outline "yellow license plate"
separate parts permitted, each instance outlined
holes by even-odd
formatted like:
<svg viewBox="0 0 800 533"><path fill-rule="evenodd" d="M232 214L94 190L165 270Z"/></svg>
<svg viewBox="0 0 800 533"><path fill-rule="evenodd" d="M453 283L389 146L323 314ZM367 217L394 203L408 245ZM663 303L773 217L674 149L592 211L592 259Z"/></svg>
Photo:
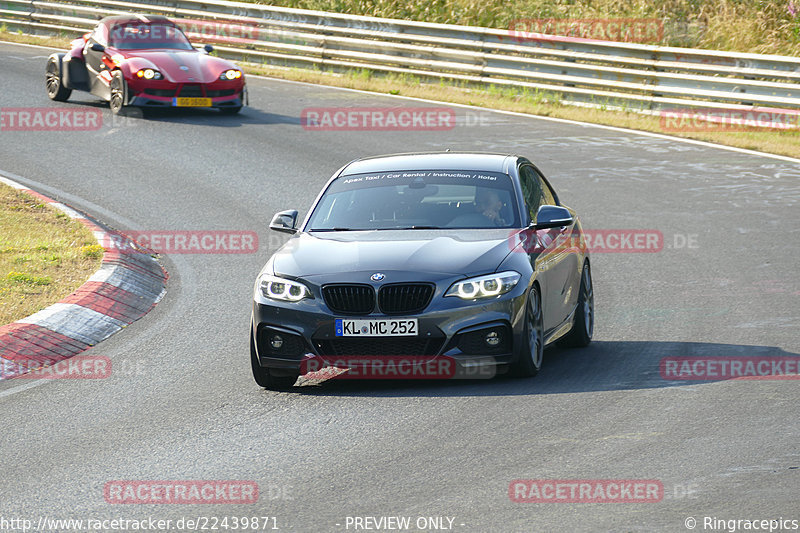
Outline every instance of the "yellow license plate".
<svg viewBox="0 0 800 533"><path fill-rule="evenodd" d="M174 100L174 106L179 107L210 107L212 104L212 98L197 98L179 97L175 97Z"/></svg>

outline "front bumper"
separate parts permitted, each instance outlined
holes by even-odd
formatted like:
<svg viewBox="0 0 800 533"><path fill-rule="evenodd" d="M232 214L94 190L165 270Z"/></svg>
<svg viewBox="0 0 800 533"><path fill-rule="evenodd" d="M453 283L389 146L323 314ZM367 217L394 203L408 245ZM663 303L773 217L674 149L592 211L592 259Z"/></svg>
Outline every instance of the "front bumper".
<svg viewBox="0 0 800 533"><path fill-rule="evenodd" d="M188 108L224 108L228 107L233 108L244 106L244 99L240 96L211 98L211 106L199 106L195 107L189 106L177 106L176 98L162 97L144 94L135 96L130 99L128 105L138 107L165 108L177 108L181 107Z"/></svg>
<svg viewBox="0 0 800 533"><path fill-rule="evenodd" d="M292 303L262 299L254 301L252 334L258 360L263 367L298 372L305 357L321 356L329 359L336 356L409 357L450 357L463 367L479 367L503 368L515 360L523 346L525 300L528 287L521 283L509 293L492 299L478 302L466 302L452 297L444 298L440 295L448 286L438 287L432 301L424 311L417 314L390 316L376 312L362 316L338 315L327 307L321 296ZM418 318L418 335L413 337L336 337L334 321L338 318L384 319L389 318ZM483 340L490 330L500 335L501 341L490 347ZM274 348L270 341L274 335L280 335L282 343L279 349Z"/></svg>
<svg viewBox="0 0 800 533"><path fill-rule="evenodd" d="M197 98L210 99L212 105L199 107L222 108L227 107L241 107L247 103L247 92L246 85L241 82L219 81L208 83L174 83L163 80L154 81L130 80L128 84L128 105L139 107L177 107L177 98Z"/></svg>

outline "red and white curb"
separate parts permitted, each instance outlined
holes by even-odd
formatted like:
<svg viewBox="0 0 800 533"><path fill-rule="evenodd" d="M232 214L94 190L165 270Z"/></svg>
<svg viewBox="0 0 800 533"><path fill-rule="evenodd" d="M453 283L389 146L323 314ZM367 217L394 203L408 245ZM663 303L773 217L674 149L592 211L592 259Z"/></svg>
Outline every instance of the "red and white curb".
<svg viewBox="0 0 800 533"><path fill-rule="evenodd" d="M85 351L145 315L159 302L166 292L165 285L168 275L155 258L147 253L136 251L135 245L117 234L113 236L98 225L73 209L27 188L18 182L0 176L0 182L31 195L56 208L90 228L98 242L105 250L101 268L84 284L63 300L21 320L0 327L0 380L12 378L44 366L49 366Z"/></svg>

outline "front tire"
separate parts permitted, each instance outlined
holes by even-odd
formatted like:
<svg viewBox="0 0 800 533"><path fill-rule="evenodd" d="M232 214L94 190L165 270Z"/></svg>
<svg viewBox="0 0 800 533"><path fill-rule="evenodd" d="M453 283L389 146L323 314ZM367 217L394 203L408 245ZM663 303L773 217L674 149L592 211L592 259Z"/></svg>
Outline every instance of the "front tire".
<svg viewBox="0 0 800 533"><path fill-rule="evenodd" d="M594 304L593 285L590 266L588 262L584 264L581 279L581 283L574 323L572 329L558 342L560 346L569 347L585 347L591 342L593 334L594 320Z"/></svg>
<svg viewBox="0 0 800 533"><path fill-rule="evenodd" d="M46 89L48 96L51 100L62 102L68 100L71 94L72 90L64 87L61 76L60 59L57 57L49 57L46 69Z"/></svg>
<svg viewBox="0 0 800 533"><path fill-rule="evenodd" d="M292 388L297 379L297 376L276 376L271 373L269 368L261 366L258 357L255 346L255 341L251 324L250 343L251 367L254 379L258 385L268 390L281 391L286 391Z"/></svg>
<svg viewBox="0 0 800 533"><path fill-rule="evenodd" d="M538 285L534 285L530 290L526 305L524 336L523 348L517 361L511 366L511 374L518 377L532 377L538 375L543 361L544 343L543 314L541 304L541 297Z"/></svg>
<svg viewBox="0 0 800 533"><path fill-rule="evenodd" d="M121 71L117 70L113 72L113 74L110 83L110 96L109 105L111 110L114 115L119 115L121 114L126 102L126 84Z"/></svg>

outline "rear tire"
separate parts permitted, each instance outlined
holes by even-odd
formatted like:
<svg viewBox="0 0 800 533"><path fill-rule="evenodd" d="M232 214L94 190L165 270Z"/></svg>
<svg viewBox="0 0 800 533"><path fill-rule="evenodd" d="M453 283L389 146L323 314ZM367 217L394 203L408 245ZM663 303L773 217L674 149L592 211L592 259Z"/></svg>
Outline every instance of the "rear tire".
<svg viewBox="0 0 800 533"><path fill-rule="evenodd" d="M588 262L584 264L581 279L581 283L574 323L572 329L563 337L558 342L559 345L565 347L586 347L592 341L594 322L594 306L593 285L590 266Z"/></svg>
<svg viewBox="0 0 800 533"><path fill-rule="evenodd" d="M286 391L291 389L296 381L298 376L276 376L271 373L269 368L260 365L256 351L252 325L251 324L250 342L251 366L254 379L258 385L266 389L277 391Z"/></svg>
<svg viewBox="0 0 800 533"><path fill-rule="evenodd" d="M61 75L60 61L58 57L49 57L46 69L46 92L51 100L62 102L68 100L71 94L72 90L63 86Z"/></svg>
<svg viewBox="0 0 800 533"><path fill-rule="evenodd" d="M526 305L524 336L523 348L517 361L510 368L511 374L517 377L532 377L537 375L540 370L543 361L544 345L543 314L541 304L541 298L538 285L534 285L530 290Z"/></svg>

